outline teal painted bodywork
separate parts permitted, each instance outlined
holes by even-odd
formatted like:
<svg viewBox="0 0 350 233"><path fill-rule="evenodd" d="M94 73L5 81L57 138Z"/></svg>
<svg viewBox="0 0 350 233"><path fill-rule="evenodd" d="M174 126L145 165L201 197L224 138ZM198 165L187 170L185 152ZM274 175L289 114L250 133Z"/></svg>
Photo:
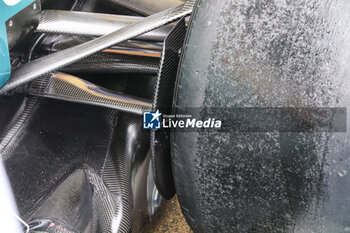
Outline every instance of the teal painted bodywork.
<svg viewBox="0 0 350 233"><path fill-rule="evenodd" d="M5 85L9 78L11 73L11 68L9 51L7 38L6 25L6 21L7 21L19 12L30 4L34 2L34 0L23 0L21 1L17 4L13 6L9 6L2 0L0 0L0 88L4 85Z"/></svg>

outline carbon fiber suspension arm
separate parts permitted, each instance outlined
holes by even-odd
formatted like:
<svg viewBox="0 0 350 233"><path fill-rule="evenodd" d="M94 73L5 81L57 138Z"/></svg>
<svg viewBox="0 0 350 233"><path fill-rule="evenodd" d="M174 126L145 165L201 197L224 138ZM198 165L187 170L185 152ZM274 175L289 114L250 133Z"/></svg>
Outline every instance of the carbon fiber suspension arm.
<svg viewBox="0 0 350 233"><path fill-rule="evenodd" d="M88 42L82 44L35 60L34 61L23 65L13 70L9 82L0 90L0 94L24 84L52 71L75 62L92 54L107 48L111 46L143 34L179 19L190 14L191 14L195 1L196 0L187 0L183 5L163 11L145 18L116 31Z"/></svg>
<svg viewBox="0 0 350 233"><path fill-rule="evenodd" d="M43 33L68 34L70 35L93 36L99 37L113 32L126 26L127 25L143 19L144 17L129 16L84 12L53 10L45 10L41 12L41 19L36 31ZM169 24L150 32L137 37L137 39L149 41L153 41L162 42L174 25Z"/></svg>

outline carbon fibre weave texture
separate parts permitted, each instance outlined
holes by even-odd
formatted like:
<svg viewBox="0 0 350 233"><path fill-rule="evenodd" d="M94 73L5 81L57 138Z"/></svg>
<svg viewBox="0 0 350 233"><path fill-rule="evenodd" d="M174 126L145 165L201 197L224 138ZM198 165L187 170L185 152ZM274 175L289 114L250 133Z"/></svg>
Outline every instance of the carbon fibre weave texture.
<svg viewBox="0 0 350 233"><path fill-rule="evenodd" d="M30 216L43 199L50 194L50 190L57 186L64 177L68 177L71 172L85 163L89 164L92 168L98 171L102 167L105 153L107 153L108 143L111 137L113 122L116 114L114 110L93 107L86 105L79 105L71 103L46 99L42 99L39 105L31 114L31 115L16 133L3 151L1 155L5 158L4 163L8 173L13 189L21 216L28 220Z"/></svg>
<svg viewBox="0 0 350 233"><path fill-rule="evenodd" d="M4 151L6 147L12 138L24 123L27 118L35 107L37 102L38 101L36 97L26 97L23 95L13 95L9 96L1 96L0 99L0 132L0 151L1 159L7 159L2 155L6 154Z"/></svg>
<svg viewBox="0 0 350 233"><path fill-rule="evenodd" d="M107 178L102 174L98 174L95 170L85 164L83 167L76 170L60 184L31 217L32 219L30 223L31 228L31 232L36 232L40 231L49 232L60 230L64 232L70 231L78 233L83 232L129 232L133 215L132 208L133 210L132 202L125 202L124 199L132 200L132 193L123 193L124 189L117 192L113 191L106 183ZM52 219L53 223L49 224L40 224L47 219ZM112 176L115 177L119 173L114 169ZM119 180L115 180L114 185L120 185ZM119 222L114 221L119 218ZM122 176L127 175L124 172Z"/></svg>
<svg viewBox="0 0 350 233"><path fill-rule="evenodd" d="M121 197L121 203L124 207L124 209L130 209L131 211L123 213L124 221L120 227L126 231L128 230L133 221L133 218L138 210L132 207L137 206L135 202L133 190L137 184L135 183L136 169L138 162L144 160L149 150L149 132L142 128L142 117L134 114L125 113L118 117L116 125L118 130L115 132L113 145L110 149L109 158L108 156L102 173L105 181L112 193L120 193Z"/></svg>
<svg viewBox="0 0 350 233"><path fill-rule="evenodd" d="M135 115L122 117L114 110L47 99L39 99L38 107L31 110L29 116L14 135L1 154L6 159L5 163L22 217L27 221L31 221L31 227L37 226L36 232L92 232L129 232L133 223L134 210L137 206L133 201L132 183L133 177L129 171L134 171L135 163L146 155L149 147L149 136L144 133L139 133L142 128L142 120ZM115 79L115 86L118 91L124 91L121 79ZM14 113L19 104L13 104ZM45 225L47 219L51 221ZM147 93L144 98L149 98Z"/></svg>
<svg viewBox="0 0 350 233"><path fill-rule="evenodd" d="M133 223L133 219L137 205L133 197L133 191L135 183L135 174L138 161L143 161L149 149L149 132L142 129L142 118L134 114L117 113L113 110L47 99L41 99L38 107L16 133L7 147L5 158L5 163L21 215L26 221L30 221L33 232L72 232L76 233L85 232L129 232Z"/></svg>
<svg viewBox="0 0 350 233"><path fill-rule="evenodd" d="M98 52L70 65L61 68L60 71L78 73L76 72L91 73L97 73L101 72L106 73L123 73L127 72L134 73L139 73L156 74L159 66L159 58L153 57L148 57L131 55L127 55L104 52ZM78 36L60 35L46 35L37 48L35 49L36 57L42 57L52 53L58 52L63 50L83 43L91 40L91 38ZM125 46L127 48L134 45L132 42L123 44L122 42L121 47ZM142 46L142 43L136 43L136 46Z"/></svg>
<svg viewBox="0 0 350 233"><path fill-rule="evenodd" d="M168 10L163 11L131 24L114 32L88 42L44 57L23 65L13 71L10 80L0 91L1 94L18 86L31 81L51 71L73 63L92 54L114 45L145 33L177 20L178 19L191 13L195 0L188 0L185 4Z"/></svg>
<svg viewBox="0 0 350 233"><path fill-rule="evenodd" d="M143 19L143 17L130 16L107 14L79 12L49 10L47 11L43 11L41 15L41 19L36 31L42 33L67 34L71 35L92 36L101 36L122 28L127 25ZM137 37L137 39L151 41L163 41L164 39L171 29L173 25L169 24Z"/></svg>
<svg viewBox="0 0 350 233"><path fill-rule="evenodd" d="M147 100L126 95L122 93L113 92L103 88L84 80L71 75L69 75L62 73L56 73L47 77L35 80L31 85L30 94L38 96L42 96L50 98L65 100L67 101L102 106L133 113L140 114L151 109L153 104Z"/></svg>
<svg viewBox="0 0 350 233"><path fill-rule="evenodd" d="M150 15L166 9L172 7L185 3L184 2L183 0L161 0L163 1L155 0L109 0L110 3L113 3L124 6L132 10L144 15Z"/></svg>
<svg viewBox="0 0 350 233"><path fill-rule="evenodd" d="M32 224L47 223L46 228L38 228L32 232L68 233L93 232L130 232L134 214L135 203L133 203L132 181L135 170L133 161L138 160L147 153L149 146L149 136L147 132L140 133L142 120L136 115L118 117L119 113L114 110L34 97L29 97L28 103L20 101L9 111L9 120L19 122L11 127L8 121L4 122L10 133L2 132L5 139L4 150L0 150L0 154L4 159L14 190L21 214L26 221L32 220ZM4 107L0 106L0 118L5 115ZM114 131L117 125L121 127L120 134ZM121 139L116 147L116 139ZM78 212L74 212L73 207L77 207ZM69 189L77 192L69 193ZM20 115L19 119L14 114Z"/></svg>
<svg viewBox="0 0 350 233"><path fill-rule="evenodd" d="M64 72L73 73L81 73L79 72L88 73L133 73L152 74L156 74L158 70L159 60L158 58L145 57L125 55L106 53L97 53L84 59L65 67L62 67L60 70Z"/></svg>
<svg viewBox="0 0 350 233"><path fill-rule="evenodd" d="M171 109L176 78L181 48L183 44L186 31L185 20L183 17L176 25L166 38L164 44L160 67L154 92L153 103L153 110L158 110L163 114L171 114ZM152 162L152 166L155 182L159 191L165 198L170 199L175 194L175 190L171 166L170 141L170 131L165 129L151 130L151 142Z"/></svg>

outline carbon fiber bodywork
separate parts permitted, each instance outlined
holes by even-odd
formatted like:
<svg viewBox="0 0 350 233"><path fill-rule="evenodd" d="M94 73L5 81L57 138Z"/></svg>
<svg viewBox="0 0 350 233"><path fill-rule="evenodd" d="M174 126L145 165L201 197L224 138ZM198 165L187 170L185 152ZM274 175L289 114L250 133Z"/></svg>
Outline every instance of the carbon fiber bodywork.
<svg viewBox="0 0 350 233"><path fill-rule="evenodd" d="M7 170L21 217L30 227L31 232L79 233L116 232L139 232L158 206L154 204L155 187L151 170L150 132L142 127L143 120L140 115L145 111L151 111L154 97L157 108L162 86L158 72L161 55L163 54L161 65L165 68L164 61L169 54L174 53L178 56L178 48L172 50L162 43L165 37L168 45L178 34L166 35L176 23L170 25L137 38L137 36L187 15L192 11L193 1L188 1L185 5L174 8L144 19L140 17L119 16L107 19L110 15L105 14L87 15L94 20L86 22L85 26L99 22L110 28L117 18L124 22L118 26L118 31L97 39L92 38L106 33L91 31L83 36L78 36L67 33L60 35L53 33L46 34L41 32L54 32L42 28L15 46L11 52L13 69L23 69L26 81L15 81L14 89L0 89L0 155ZM43 0L43 9L83 10L96 12L98 1L92 0L78 0L70 2L59 2ZM69 15L74 14L73 21L84 20L88 13L64 12ZM44 20L50 19L54 12L46 11ZM185 22L181 21L176 28L183 27ZM29 78L31 72L35 73L35 79ZM29 85L17 86L32 81ZM168 52L161 53L164 47ZM62 70L71 74L60 73ZM127 40L134 37L138 40Z"/></svg>
<svg viewBox="0 0 350 233"><path fill-rule="evenodd" d="M82 12L62 11L56 11L50 10L48 11L43 11L41 15L41 19L36 31L42 33L68 34L72 35L91 36L101 36L108 34L125 26L143 19L143 17L131 16L104 14ZM173 25L170 24L140 36L136 38L143 40L152 41L163 41L171 29Z"/></svg>
<svg viewBox="0 0 350 233"><path fill-rule="evenodd" d="M9 143L19 129L24 123L35 107L38 100L35 97L31 98L27 98L23 95L13 95L9 96L4 96L0 98L0 103L1 107L0 112L0 154L2 159L7 159L3 155L7 153L2 153L5 148Z"/></svg>
<svg viewBox="0 0 350 233"><path fill-rule="evenodd" d="M161 0L163 1L155 0L107 0L111 3L112 3L124 6L137 12L144 15L151 15L163 10L185 3L184 2L183 0Z"/></svg>
<svg viewBox="0 0 350 233"><path fill-rule="evenodd" d="M159 66L159 58L134 56L103 52L101 53L97 53L77 62L70 65L66 67L63 67L59 70L63 72L74 73L78 73L82 72L87 73L115 73L113 74L122 73L137 73L154 75L158 72Z"/></svg>
<svg viewBox="0 0 350 233"><path fill-rule="evenodd" d="M192 12L193 7L195 0L188 0L185 4L168 10L163 11L131 24L110 34L101 37L85 43L44 57L23 65L14 70L13 71L10 80L0 91L1 94L18 86L24 84L49 72L67 65L71 64L88 56L111 46L143 34L188 15Z"/></svg>
<svg viewBox="0 0 350 233"><path fill-rule="evenodd" d="M121 93L116 93L98 86L82 79L62 73L56 73L47 77L35 80L32 84L30 90L30 94L38 96L41 96L73 102L89 104L98 106L102 106L119 110L138 114L142 115L144 111L149 111L152 107L151 101L126 95Z"/></svg>
<svg viewBox="0 0 350 233"><path fill-rule="evenodd" d="M33 232L129 232L132 228L136 233L147 219L147 200L140 197L138 193L146 193L146 187L141 185L147 174L150 156L149 151L149 132L142 130L142 120L139 116L120 113L110 109L47 99L28 98L17 94L12 96L2 96L0 102L9 106L8 110L1 105L0 112L1 116L0 123L10 129L2 132L2 145L0 154L4 162L10 179L21 216L25 221L29 222ZM19 121L14 121L19 113L23 119ZM133 199L134 194L139 197Z"/></svg>
<svg viewBox="0 0 350 233"><path fill-rule="evenodd" d="M185 20L183 17L168 35L164 42L163 52L161 62L154 93L153 102L153 109L158 110L163 114L171 114L172 110L173 92L175 85L178 65L180 57L180 53L185 37ZM165 129L151 130L151 141L152 165L155 182L159 191L165 198L170 199L175 194L175 190L171 166L170 141L170 131Z"/></svg>
<svg viewBox="0 0 350 233"><path fill-rule="evenodd" d="M160 57L162 43L151 43L136 41L127 41L129 42L121 43L117 48L116 46L110 47L108 51L99 52L72 64L58 69L63 72L73 73L75 74L80 72L87 73L133 73L154 74L158 73L159 63L158 53ZM45 56L52 53L58 52L71 47L81 44L90 40L90 38L78 36L60 35L44 35L33 50L32 57L36 58ZM135 54L142 53L139 55L122 54L123 52L128 53Z"/></svg>

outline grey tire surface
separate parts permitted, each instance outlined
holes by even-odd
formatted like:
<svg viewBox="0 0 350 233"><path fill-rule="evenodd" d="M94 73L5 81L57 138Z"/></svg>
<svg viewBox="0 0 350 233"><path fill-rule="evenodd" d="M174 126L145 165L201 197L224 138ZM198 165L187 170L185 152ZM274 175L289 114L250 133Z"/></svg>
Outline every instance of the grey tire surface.
<svg viewBox="0 0 350 233"><path fill-rule="evenodd" d="M272 107L316 109L345 110L350 104L350 2L346 0L329 1L325 0L266 1L233 0L211 1L199 0L193 14L184 48L174 101L175 113L186 114L187 108L218 108L210 112L225 122L238 121L233 114L225 114L225 109L254 107L262 109ZM350 232L350 161L349 128L346 117L336 119L332 115L318 116L323 120L328 117L330 126L339 124L344 126L330 130L319 130L316 126L310 130L273 130L241 132L185 132L175 128L172 133L172 166L176 189L182 210L188 222L195 232ZM298 114L287 121L287 126L300 120ZM261 115L272 124L280 119L275 117ZM209 111L201 111L201 117L206 117Z"/></svg>

